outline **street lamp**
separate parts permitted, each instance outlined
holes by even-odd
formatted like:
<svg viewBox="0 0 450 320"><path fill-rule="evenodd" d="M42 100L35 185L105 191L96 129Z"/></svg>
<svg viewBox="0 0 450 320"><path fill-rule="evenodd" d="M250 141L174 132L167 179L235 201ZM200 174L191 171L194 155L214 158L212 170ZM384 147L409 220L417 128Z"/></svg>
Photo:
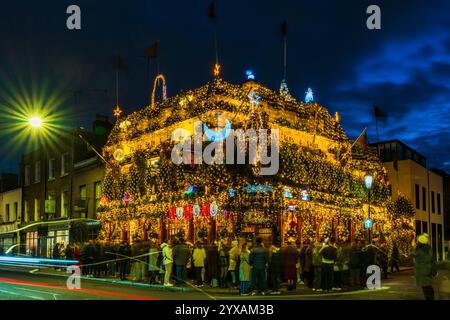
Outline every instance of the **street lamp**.
<svg viewBox="0 0 450 320"><path fill-rule="evenodd" d="M370 198L370 191L372 187L373 183L373 177L369 174L367 174L364 178L364 180L365 186L368 191L368 218L370 222L371 217ZM371 233L373 224L371 222L369 228L369 244L372 244L372 235Z"/></svg>
<svg viewBox="0 0 450 320"><path fill-rule="evenodd" d="M42 127L43 122L41 118L39 117L31 117L29 120L29 124L33 127L37 128Z"/></svg>

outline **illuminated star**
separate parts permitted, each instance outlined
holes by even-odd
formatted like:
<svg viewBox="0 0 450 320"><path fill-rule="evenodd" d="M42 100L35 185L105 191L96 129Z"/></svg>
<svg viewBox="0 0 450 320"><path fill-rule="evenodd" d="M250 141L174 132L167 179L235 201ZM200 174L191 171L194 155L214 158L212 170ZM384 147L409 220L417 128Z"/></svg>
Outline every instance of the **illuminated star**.
<svg viewBox="0 0 450 320"><path fill-rule="evenodd" d="M255 104L255 105L259 103L259 100L262 98L254 92L250 94L249 93L248 97L250 101L250 103Z"/></svg>
<svg viewBox="0 0 450 320"><path fill-rule="evenodd" d="M117 105L115 109L114 110L114 116L117 118L119 118L123 112L118 105Z"/></svg>
<svg viewBox="0 0 450 320"><path fill-rule="evenodd" d="M218 64L215 64L214 69L214 76L217 77L220 75L220 67L222 67Z"/></svg>

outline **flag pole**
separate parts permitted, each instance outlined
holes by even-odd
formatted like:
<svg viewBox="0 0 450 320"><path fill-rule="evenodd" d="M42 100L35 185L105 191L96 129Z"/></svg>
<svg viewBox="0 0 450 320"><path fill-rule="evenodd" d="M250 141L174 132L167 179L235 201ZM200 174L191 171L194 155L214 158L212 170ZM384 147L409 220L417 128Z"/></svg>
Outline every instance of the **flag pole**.
<svg viewBox="0 0 450 320"><path fill-rule="evenodd" d="M287 34L285 34L284 37L284 66L283 79L285 79L286 81L287 65Z"/></svg>
<svg viewBox="0 0 450 320"><path fill-rule="evenodd" d="M380 159L380 155L379 138L378 121L378 119L374 111L375 118L376 130L376 140L378 156Z"/></svg>

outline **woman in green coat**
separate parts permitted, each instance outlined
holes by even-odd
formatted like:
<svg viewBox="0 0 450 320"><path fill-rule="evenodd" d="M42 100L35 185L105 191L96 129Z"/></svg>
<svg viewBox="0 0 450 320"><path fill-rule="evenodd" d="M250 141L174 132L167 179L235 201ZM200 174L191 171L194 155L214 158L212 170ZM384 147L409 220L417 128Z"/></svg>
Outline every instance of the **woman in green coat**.
<svg viewBox="0 0 450 320"><path fill-rule="evenodd" d="M432 279L437 273L435 262L432 253L432 248L428 245L429 239L428 234L423 234L418 237L418 243L415 250L414 255L413 253L415 268L415 273L416 285L422 288L424 295L426 300L434 300L434 290L432 286Z"/></svg>

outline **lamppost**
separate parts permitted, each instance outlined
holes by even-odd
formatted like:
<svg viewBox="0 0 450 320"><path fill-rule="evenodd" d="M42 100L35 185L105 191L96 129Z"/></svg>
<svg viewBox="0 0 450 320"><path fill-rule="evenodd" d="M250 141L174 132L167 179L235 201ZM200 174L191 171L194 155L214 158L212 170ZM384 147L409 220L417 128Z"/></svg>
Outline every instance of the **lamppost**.
<svg viewBox="0 0 450 320"><path fill-rule="evenodd" d="M368 218L370 222L370 226L368 226L369 238L369 244L372 244L372 233L371 235L372 229L371 213L370 202L370 193L373 183L373 177L369 174L367 174L364 178L364 180L365 186L368 191Z"/></svg>

